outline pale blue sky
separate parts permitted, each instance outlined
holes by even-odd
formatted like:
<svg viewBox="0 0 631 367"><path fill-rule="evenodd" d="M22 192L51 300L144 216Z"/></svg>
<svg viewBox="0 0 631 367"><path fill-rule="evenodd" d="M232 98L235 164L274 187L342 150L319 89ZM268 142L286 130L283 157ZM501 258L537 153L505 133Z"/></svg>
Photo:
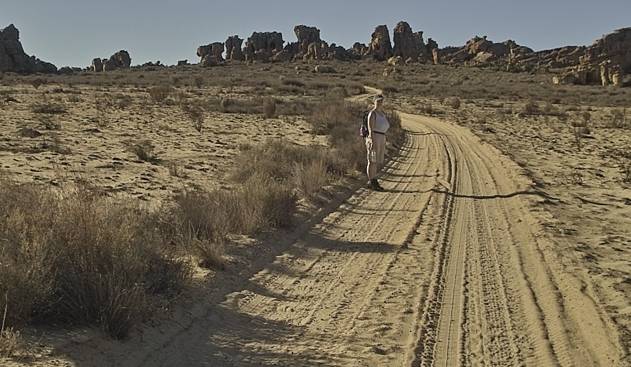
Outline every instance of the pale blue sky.
<svg viewBox="0 0 631 367"><path fill-rule="evenodd" d="M415 30L424 30L425 38L432 37L442 46L461 45L474 35L486 35L495 42L511 38L536 50L576 44L590 44L597 38L618 28L631 26L631 0L454 0L432 1L407 0L401 1L373 0L354 1L334 0L234 0L228 1L168 0L0 0L0 29L13 22L20 29L22 42L27 52L59 66L87 66L94 57L105 57L120 49L127 49L131 54L133 64L159 60L170 65L181 59L197 62L195 51L198 45L225 40L228 35L238 34L245 39L254 31L278 30L283 33L285 41L294 41L293 26L297 24L314 25L322 29L322 39L349 47L356 41L367 43L374 26L387 23L390 31L399 20L407 20Z"/></svg>

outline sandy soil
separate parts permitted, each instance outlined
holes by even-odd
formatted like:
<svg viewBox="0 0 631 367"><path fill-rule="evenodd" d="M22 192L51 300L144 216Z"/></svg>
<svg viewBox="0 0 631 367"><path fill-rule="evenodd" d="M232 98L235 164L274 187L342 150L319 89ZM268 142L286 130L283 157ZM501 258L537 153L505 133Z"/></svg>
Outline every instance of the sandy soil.
<svg viewBox="0 0 631 367"><path fill-rule="evenodd" d="M462 127L437 119L403 114L403 124L410 134L400 156L390 162L382 179L386 192L380 193L361 189L327 214L315 218L288 237L280 240L252 266L250 276L243 278L224 273L212 294L178 317L143 336L125 343L70 345L59 350L65 357L55 359L55 363L82 366L438 366L473 365L512 366L622 366L624 362L616 328L602 306L584 290L590 283L567 270L556 249L556 244L541 224L540 217L547 214L545 203L553 200L527 177L528 172Z"/></svg>
<svg viewBox="0 0 631 367"><path fill-rule="evenodd" d="M227 177L233 166L233 158L242 144L256 144L271 138L281 138L301 144L323 144L323 138L313 135L305 119L291 116L269 119L257 114L231 114L211 112L206 115L202 132L197 131L177 103L155 104L145 89L113 87L76 86L71 89L66 86L48 85L37 90L30 86L0 87L0 92L16 100L0 104L0 170L20 181L62 185L68 181L86 180L109 193L119 193L154 203L188 187L194 186L211 189L229 185ZM222 96L247 98L247 91L232 91L229 95L216 87L182 92L192 99ZM145 139L154 144L155 163L141 161L129 148ZM32 106L46 102L66 109L67 113L50 115L33 112ZM116 100L128 99L130 104L123 107L111 106L104 111L97 110L95 101ZM38 136L26 137L20 134L20 129L33 129ZM59 126L53 129L46 129L46 123Z"/></svg>

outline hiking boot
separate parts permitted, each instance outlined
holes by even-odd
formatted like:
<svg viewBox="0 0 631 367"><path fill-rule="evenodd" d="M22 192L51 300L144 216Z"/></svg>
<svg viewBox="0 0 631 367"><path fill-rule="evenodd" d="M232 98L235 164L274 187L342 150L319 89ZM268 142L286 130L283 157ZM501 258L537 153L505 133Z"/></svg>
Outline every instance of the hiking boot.
<svg viewBox="0 0 631 367"><path fill-rule="evenodd" d="M371 179L369 183L371 189L375 190L376 191L385 191L383 187L381 186L377 180L378 179Z"/></svg>

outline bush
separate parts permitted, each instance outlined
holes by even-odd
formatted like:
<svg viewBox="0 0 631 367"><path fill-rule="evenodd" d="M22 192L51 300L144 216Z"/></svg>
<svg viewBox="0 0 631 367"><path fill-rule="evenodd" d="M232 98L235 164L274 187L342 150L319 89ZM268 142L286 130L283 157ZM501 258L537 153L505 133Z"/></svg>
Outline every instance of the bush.
<svg viewBox="0 0 631 367"><path fill-rule="evenodd" d="M50 114L62 114L67 112L65 107L59 104L46 101L46 102L34 104L31 106L31 110L33 113Z"/></svg>
<svg viewBox="0 0 631 367"><path fill-rule="evenodd" d="M527 101L523 108L522 113L525 115L534 115L539 113L539 107L537 103L533 100L532 99L528 101Z"/></svg>
<svg viewBox="0 0 631 367"><path fill-rule="evenodd" d="M121 204L111 201L87 186L60 194L35 186L3 182L0 188L0 236L4 239L0 243L0 294L6 294L8 302L0 301L0 309L8 308L7 326L23 324L33 319L97 325L115 338L124 338L133 326L146 317L153 299L163 298L177 292L187 281L190 271L187 265L171 256L157 228L153 216L132 203Z"/></svg>
<svg viewBox="0 0 631 367"><path fill-rule="evenodd" d="M173 93L174 89L172 87L168 86L156 86L148 89L148 92L152 101L159 104L165 102L169 96Z"/></svg>
<svg viewBox="0 0 631 367"><path fill-rule="evenodd" d="M327 166L323 159L318 159L308 163L296 163L294 167L293 179L295 186L304 197L309 198L313 196L317 192L328 182L329 178L327 171Z"/></svg>
<svg viewBox="0 0 631 367"><path fill-rule="evenodd" d="M447 98L445 101L446 104L453 109L456 110L460 109L461 105L461 102L459 98L457 97L450 97L452 98Z"/></svg>
<svg viewBox="0 0 631 367"><path fill-rule="evenodd" d="M158 158L154 152L155 147L150 140L144 140L137 143L132 143L128 148L128 150L136 155L139 160L154 163L160 162Z"/></svg>
<svg viewBox="0 0 631 367"><path fill-rule="evenodd" d="M277 111L276 104L276 100L272 98L266 98L263 105L264 116L267 118L272 118L276 116L276 109Z"/></svg>

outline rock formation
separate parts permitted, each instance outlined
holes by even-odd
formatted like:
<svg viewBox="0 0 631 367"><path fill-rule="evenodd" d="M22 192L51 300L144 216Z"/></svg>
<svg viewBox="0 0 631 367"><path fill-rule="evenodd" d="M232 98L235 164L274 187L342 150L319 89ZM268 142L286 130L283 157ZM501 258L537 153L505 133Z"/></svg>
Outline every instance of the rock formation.
<svg viewBox="0 0 631 367"><path fill-rule="evenodd" d="M322 41L320 37L320 30L315 27L311 27L303 25L299 25L294 28L294 32L297 38L297 44L298 48L296 58L303 58L309 55L314 56L310 52L317 48L322 48Z"/></svg>
<svg viewBox="0 0 631 367"><path fill-rule="evenodd" d="M276 32L254 32L248 39L246 42L244 52L245 56L245 60L249 62L254 61L267 62L277 53L283 50L284 41L283 40L282 33Z"/></svg>
<svg viewBox="0 0 631 367"><path fill-rule="evenodd" d="M101 58L94 58L91 65L91 71L98 72L102 72L103 70L103 62Z"/></svg>
<svg viewBox="0 0 631 367"><path fill-rule="evenodd" d="M102 61L103 67L103 71L110 71L120 69L129 69L131 65L131 59L129 54L126 50L121 50L112 55L109 59Z"/></svg>
<svg viewBox="0 0 631 367"><path fill-rule="evenodd" d="M244 55L242 49L243 40L237 35L235 35L228 38L225 43L226 53L226 59L233 61L244 61Z"/></svg>
<svg viewBox="0 0 631 367"><path fill-rule="evenodd" d="M399 22L394 29L394 47L393 52L394 56L399 56L403 59L406 60L411 58L414 61L424 59L427 53L423 38L423 32L413 32L410 26L407 22Z"/></svg>
<svg viewBox="0 0 631 367"><path fill-rule="evenodd" d="M223 56L224 48L224 44L220 42L215 42L210 44L203 46L198 47L197 51L197 55L201 58L200 64L205 67L216 66L222 64L224 61Z"/></svg>
<svg viewBox="0 0 631 367"><path fill-rule="evenodd" d="M368 53L372 58L378 61L385 61L393 56L393 52L388 29L386 25L381 25L376 27L375 31L373 32L371 42L369 46Z"/></svg>
<svg viewBox="0 0 631 367"><path fill-rule="evenodd" d="M617 87L622 86L625 75L631 73L631 28L624 28L615 31L594 42L593 46L587 47L579 47L572 49L570 62L574 65L566 68L560 75L553 78L553 83L558 84L599 84L603 86L611 85Z"/></svg>
<svg viewBox="0 0 631 367"><path fill-rule="evenodd" d="M42 61L32 56L27 55L24 51L21 43L19 40L19 30L12 24L0 31L0 72L35 73L53 73L57 72L57 68L53 64Z"/></svg>

